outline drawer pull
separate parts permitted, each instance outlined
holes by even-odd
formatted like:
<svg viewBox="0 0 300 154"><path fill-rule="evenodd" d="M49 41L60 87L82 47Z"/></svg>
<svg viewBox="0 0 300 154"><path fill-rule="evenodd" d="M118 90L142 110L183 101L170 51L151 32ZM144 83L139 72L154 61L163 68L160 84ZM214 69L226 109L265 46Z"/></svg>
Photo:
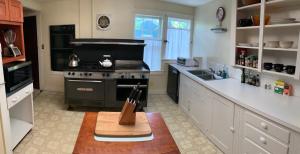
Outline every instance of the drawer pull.
<svg viewBox="0 0 300 154"><path fill-rule="evenodd" d="M266 145L267 143L266 139L264 137L260 137L259 140L260 140L262 144Z"/></svg>
<svg viewBox="0 0 300 154"><path fill-rule="evenodd" d="M13 101L11 102L15 102L13 103L17 102L17 98L15 98L11 100Z"/></svg>
<svg viewBox="0 0 300 154"><path fill-rule="evenodd" d="M235 133L235 131L234 127L230 127L230 131L233 133Z"/></svg>
<svg viewBox="0 0 300 154"><path fill-rule="evenodd" d="M268 129L268 125L265 123L263 122L260 124L263 129L267 130Z"/></svg>

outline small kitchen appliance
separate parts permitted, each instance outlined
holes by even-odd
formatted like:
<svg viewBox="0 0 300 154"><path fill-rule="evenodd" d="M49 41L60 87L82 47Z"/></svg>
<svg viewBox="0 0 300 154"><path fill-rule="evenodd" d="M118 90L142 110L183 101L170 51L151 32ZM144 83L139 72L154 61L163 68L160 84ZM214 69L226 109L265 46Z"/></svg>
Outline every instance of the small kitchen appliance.
<svg viewBox="0 0 300 154"><path fill-rule="evenodd" d="M19 49L14 44L16 40L16 34L12 29L8 29L10 30L7 30L3 32L4 40L6 42L7 46L9 52L5 53L4 56L9 57L16 57L21 55L21 53Z"/></svg>
<svg viewBox="0 0 300 154"><path fill-rule="evenodd" d="M78 67L79 65L80 60L78 56L74 53L73 54L69 56L69 67L74 68Z"/></svg>
<svg viewBox="0 0 300 154"><path fill-rule="evenodd" d="M188 67L198 67L200 63L200 61L198 60L195 59L197 58L186 58L178 57L177 60L177 64Z"/></svg>

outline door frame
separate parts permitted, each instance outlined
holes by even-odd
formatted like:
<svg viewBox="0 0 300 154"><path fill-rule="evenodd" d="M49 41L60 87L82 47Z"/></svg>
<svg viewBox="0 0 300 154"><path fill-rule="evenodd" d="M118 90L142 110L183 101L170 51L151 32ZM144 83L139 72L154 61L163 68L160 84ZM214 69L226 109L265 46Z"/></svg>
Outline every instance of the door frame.
<svg viewBox="0 0 300 154"><path fill-rule="evenodd" d="M36 18L37 30L37 40L38 50L38 54L39 76L39 81L40 89L38 90L44 90L45 84L45 76L44 56L42 47L41 42L42 44L42 26L41 22L42 22L41 12L40 11L32 10L34 11L28 14L24 14L24 18L25 17L35 16Z"/></svg>

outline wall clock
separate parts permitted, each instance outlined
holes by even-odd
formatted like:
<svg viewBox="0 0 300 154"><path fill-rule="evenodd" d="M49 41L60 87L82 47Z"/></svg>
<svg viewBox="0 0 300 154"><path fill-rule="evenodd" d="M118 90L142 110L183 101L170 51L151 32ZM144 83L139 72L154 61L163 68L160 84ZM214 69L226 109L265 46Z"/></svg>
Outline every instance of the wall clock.
<svg viewBox="0 0 300 154"><path fill-rule="evenodd" d="M220 7L217 9L216 16L220 23L225 19L225 15L226 13L224 8L222 7Z"/></svg>
<svg viewBox="0 0 300 154"><path fill-rule="evenodd" d="M97 28L101 30L105 31L109 29L111 24L111 20L109 16L107 15L98 15L97 20Z"/></svg>

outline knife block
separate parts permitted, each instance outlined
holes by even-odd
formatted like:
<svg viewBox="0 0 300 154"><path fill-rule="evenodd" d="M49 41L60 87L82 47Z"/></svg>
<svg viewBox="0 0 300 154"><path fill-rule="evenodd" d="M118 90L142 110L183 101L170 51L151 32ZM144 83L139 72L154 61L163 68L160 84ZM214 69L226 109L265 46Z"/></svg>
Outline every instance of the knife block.
<svg viewBox="0 0 300 154"><path fill-rule="evenodd" d="M121 114L120 112L119 120L119 124L122 125L135 125L136 117L136 113L134 112L136 105L133 104L128 102L127 100L124 105Z"/></svg>

